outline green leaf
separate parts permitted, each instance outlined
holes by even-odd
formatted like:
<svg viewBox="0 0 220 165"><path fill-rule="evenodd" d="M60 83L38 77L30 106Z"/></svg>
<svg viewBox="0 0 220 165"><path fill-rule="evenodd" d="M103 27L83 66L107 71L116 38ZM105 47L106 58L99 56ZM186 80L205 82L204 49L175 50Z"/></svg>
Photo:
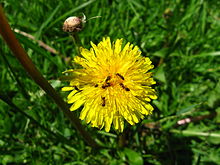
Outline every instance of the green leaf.
<svg viewBox="0 0 220 165"><path fill-rule="evenodd" d="M79 6L75 8L71 9L73 10L68 11L61 16L59 17L46 27L48 28L46 29L50 29L53 25L57 23L63 19L69 16L72 16L70 15L77 11L81 9L86 7L94 2L95 2L95 0L91 0L89 1L88 1L84 3L83 3Z"/></svg>
<svg viewBox="0 0 220 165"><path fill-rule="evenodd" d="M140 154L135 151L128 148L125 148L124 151L125 155L128 157L129 163L129 164L136 165L143 165L143 159L141 155L142 154Z"/></svg>
<svg viewBox="0 0 220 165"><path fill-rule="evenodd" d="M52 20L57 13L61 6L61 1L57 6L52 12L49 16L45 21L46 22L43 22L41 26L37 32L36 35L36 39L40 38L38 37L41 36L42 32L45 27L47 27L47 26Z"/></svg>
<svg viewBox="0 0 220 165"><path fill-rule="evenodd" d="M187 112L192 110L193 109L198 105L200 104L195 104L193 105L187 106L187 107L180 110L176 113L176 115L180 115Z"/></svg>
<svg viewBox="0 0 220 165"><path fill-rule="evenodd" d="M162 65L158 67L155 73L154 77L164 83L166 83L166 79L164 71L164 69L163 65Z"/></svg>
<svg viewBox="0 0 220 165"><path fill-rule="evenodd" d="M25 45L26 46L35 51L35 53L39 53L38 54L43 56L47 59L49 60L55 65L59 68L61 68L57 62L49 53L45 51L40 47L36 45L31 41L25 37L19 34L16 34L16 36L19 40L19 41Z"/></svg>
<svg viewBox="0 0 220 165"><path fill-rule="evenodd" d="M168 48L164 48L160 49L160 50L153 53L153 56L162 57L160 58L165 58L168 52Z"/></svg>

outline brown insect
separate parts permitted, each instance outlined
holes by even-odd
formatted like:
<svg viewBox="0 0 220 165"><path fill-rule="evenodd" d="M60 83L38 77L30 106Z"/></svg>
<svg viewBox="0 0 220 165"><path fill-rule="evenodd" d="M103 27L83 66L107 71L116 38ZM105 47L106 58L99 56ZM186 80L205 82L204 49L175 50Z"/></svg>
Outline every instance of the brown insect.
<svg viewBox="0 0 220 165"><path fill-rule="evenodd" d="M103 90L104 89L111 86L111 85L108 81L108 83L102 85Z"/></svg>
<svg viewBox="0 0 220 165"><path fill-rule="evenodd" d="M129 91L131 90L122 83L118 84L125 90L128 91Z"/></svg>
<svg viewBox="0 0 220 165"><path fill-rule="evenodd" d="M106 84L110 79L111 81L111 76L107 76L106 81L105 79Z"/></svg>
<svg viewBox="0 0 220 165"><path fill-rule="evenodd" d="M107 77L104 84L102 86L103 90L104 89L111 86L111 83L108 81L111 80L111 76L107 76Z"/></svg>
<svg viewBox="0 0 220 165"><path fill-rule="evenodd" d="M79 88L76 86L74 86L74 89L78 91L79 91Z"/></svg>
<svg viewBox="0 0 220 165"><path fill-rule="evenodd" d="M102 101L102 106L104 107L106 103L105 97L101 97Z"/></svg>
<svg viewBox="0 0 220 165"><path fill-rule="evenodd" d="M79 92L83 91L84 90L80 90L77 86L73 86L75 87L73 88Z"/></svg>
<svg viewBox="0 0 220 165"><path fill-rule="evenodd" d="M98 84L95 84L95 87L98 87Z"/></svg>
<svg viewBox="0 0 220 165"><path fill-rule="evenodd" d="M116 72L116 76L120 77L123 81L124 79L124 78L121 74L117 73Z"/></svg>

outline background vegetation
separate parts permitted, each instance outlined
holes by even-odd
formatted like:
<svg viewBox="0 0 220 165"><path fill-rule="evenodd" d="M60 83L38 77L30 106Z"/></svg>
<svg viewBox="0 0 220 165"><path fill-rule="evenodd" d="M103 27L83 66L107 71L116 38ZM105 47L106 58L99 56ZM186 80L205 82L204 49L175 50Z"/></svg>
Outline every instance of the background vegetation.
<svg viewBox="0 0 220 165"><path fill-rule="evenodd" d="M59 52L54 54L43 48L36 42L21 34L16 32L17 37L33 61L44 76L65 99L66 93L60 92L60 88L65 85L58 80L64 70L71 68L71 60L76 54L76 50L70 37L62 31L62 23L68 16L85 14L87 18L101 15L101 18L93 19L87 22L83 31L78 34L85 48L90 48L90 41L97 43L105 36L110 36L113 41L119 38L124 38L125 42L130 42L140 47L143 55L149 56L155 66L154 75L157 82L156 88L158 92L159 99L153 102L155 109L154 113L142 122L133 127L127 125L124 135L124 147L119 147L117 133L113 130L109 133L92 128L86 128L97 142L107 147L103 149L94 150L86 144L67 119L50 98L33 82L19 63L12 54L2 39L0 39L0 68L1 72L0 83L1 87L0 92L2 96L10 98L7 104L0 99L0 164L63 164L68 165L77 164L108 164L112 165L121 164L170 164L220 164L220 132L219 128L220 120L220 78L220 16L219 9L220 1L209 0L157 0L92 0L88 1L82 0L67 1L51 0L21 0L0 0L12 28L20 30L32 35L38 40L42 41ZM26 113L32 117L25 116L22 112ZM45 129L53 131L56 135ZM186 122L180 125L180 121ZM74 113L79 115L79 111Z"/></svg>

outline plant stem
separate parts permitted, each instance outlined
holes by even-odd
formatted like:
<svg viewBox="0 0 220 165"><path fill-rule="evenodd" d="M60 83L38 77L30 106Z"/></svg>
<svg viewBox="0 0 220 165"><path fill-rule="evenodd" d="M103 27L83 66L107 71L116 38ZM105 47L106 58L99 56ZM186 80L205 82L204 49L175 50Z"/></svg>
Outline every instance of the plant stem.
<svg viewBox="0 0 220 165"><path fill-rule="evenodd" d="M119 135L118 136L118 146L121 148L125 147L126 143L126 134L124 132Z"/></svg>
<svg viewBox="0 0 220 165"><path fill-rule="evenodd" d="M77 55L80 56L81 56L80 52L80 48L82 45L81 40L80 40L78 35L76 31L75 33L70 34L73 40L75 46L77 50Z"/></svg>
<svg viewBox="0 0 220 165"><path fill-rule="evenodd" d="M207 132L203 132L192 130L181 130L171 129L170 132L173 133L181 134L185 136L198 136L211 137L220 138L220 134L216 133Z"/></svg>
<svg viewBox="0 0 220 165"><path fill-rule="evenodd" d="M32 78L48 95L52 97L52 98L55 102L69 119L70 119L71 122L76 128L80 133L87 143L91 146L96 148L98 145L84 129L79 120L69 109L67 105L55 90L42 75L37 69L30 58L29 57L16 38L10 27L6 18L3 12L3 10L1 6L0 7L0 22L1 20L0 27L0 32L4 39L15 56L19 61Z"/></svg>
<svg viewBox="0 0 220 165"><path fill-rule="evenodd" d="M9 72L10 75L12 79L13 79L17 82L18 86L18 87L21 91L21 92L26 99L29 99L30 97L26 91L22 86L23 86L21 82L18 77L14 71L12 67L8 61L5 55L3 53L2 55L3 59L8 67L10 71ZM3 51L1 49L0 47L0 51Z"/></svg>

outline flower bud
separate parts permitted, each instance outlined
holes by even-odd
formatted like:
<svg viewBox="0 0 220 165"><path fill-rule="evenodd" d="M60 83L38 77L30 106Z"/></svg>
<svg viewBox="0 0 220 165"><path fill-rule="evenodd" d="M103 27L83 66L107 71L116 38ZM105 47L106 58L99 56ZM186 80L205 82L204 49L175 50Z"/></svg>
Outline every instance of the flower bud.
<svg viewBox="0 0 220 165"><path fill-rule="evenodd" d="M79 17L74 16L67 18L64 23L63 26L63 31L65 32L74 33L72 32L77 32L81 31L83 26L83 22L81 18Z"/></svg>

